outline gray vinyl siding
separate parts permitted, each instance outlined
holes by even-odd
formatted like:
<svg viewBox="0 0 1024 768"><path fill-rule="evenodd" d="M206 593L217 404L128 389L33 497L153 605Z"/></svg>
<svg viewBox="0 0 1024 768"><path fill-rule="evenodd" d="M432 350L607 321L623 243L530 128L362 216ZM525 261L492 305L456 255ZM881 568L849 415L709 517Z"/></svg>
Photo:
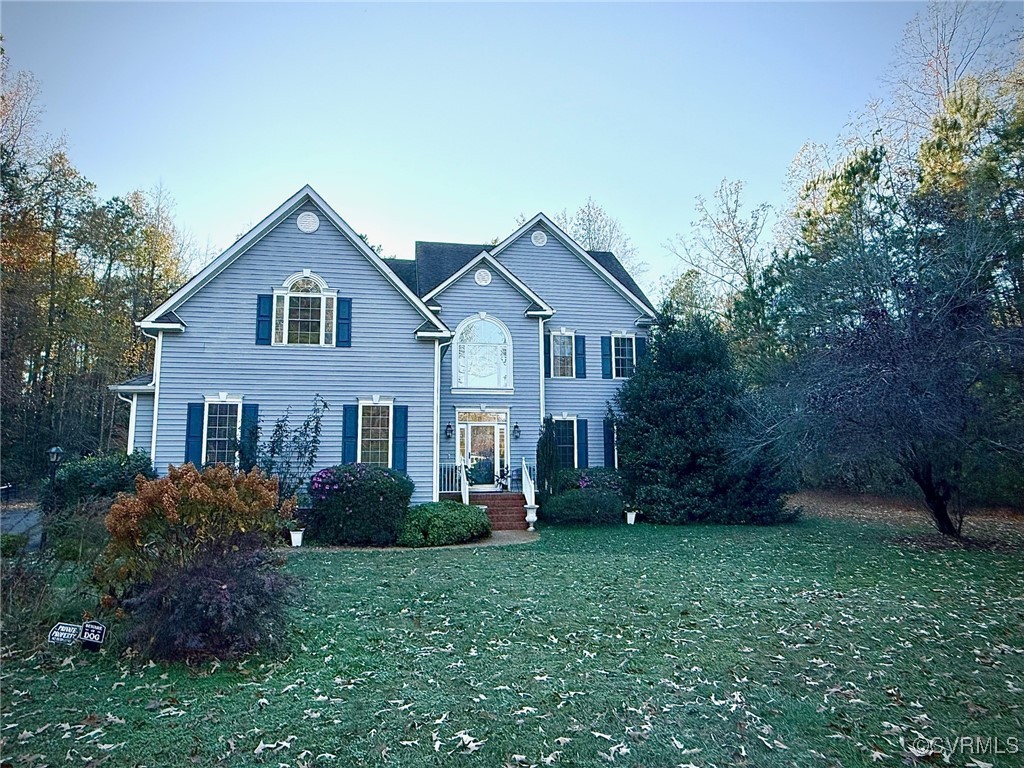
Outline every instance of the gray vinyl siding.
<svg viewBox="0 0 1024 768"><path fill-rule="evenodd" d="M142 451L149 455L151 449L151 445L153 418L153 396L149 394L137 394L136 405L134 444L128 449Z"/></svg>
<svg viewBox="0 0 1024 768"><path fill-rule="evenodd" d="M293 425L300 423L309 411L316 393L325 398L331 408L324 416L318 468L342 463L342 406L378 395L409 407L408 472L415 484L415 502L431 500L433 484L433 342L416 341L414 333L424 320L403 295L337 230L314 204L307 202L252 246L175 311L188 326L182 334L164 333L159 383L157 471L166 472L167 465L184 462L187 405L223 391L257 405L265 433L290 405ZM269 294L289 276L308 268L344 297L352 298L352 347L259 346L255 343L257 294ZM320 216L320 228L312 234L301 233L295 224L299 214L309 210Z"/></svg>
<svg viewBox="0 0 1024 768"><path fill-rule="evenodd" d="M640 336L646 334L635 326L635 320L643 314L542 225L537 225L506 248L498 257L499 261L540 295L557 311L545 324L546 332L563 328L585 336L587 379L545 379L545 411L558 417L562 412L588 420L588 453L590 466L602 466L604 461L604 442L603 419L621 380L602 379L601 356L601 337L622 331ZM534 246L530 237L538 229L544 231L548 239L544 247Z"/></svg>
<svg viewBox="0 0 1024 768"><path fill-rule="evenodd" d="M530 465L535 464L536 445L540 427L540 362L538 320L523 315L531 302L494 270L492 282L486 286L476 285L473 269L434 298L442 307L441 318L454 332L461 321L480 312L486 312L503 322L511 332L513 348L512 394L500 393L452 394L452 362L455 356L452 348L445 354L441 367L441 415L440 462L454 464L457 447L457 435L449 440L444 437L443 428L449 423L455 424L456 407L478 410L482 403L489 409L509 408L509 428L518 423L521 430L521 438L509 437L511 469L521 468L521 459L525 457Z"/></svg>

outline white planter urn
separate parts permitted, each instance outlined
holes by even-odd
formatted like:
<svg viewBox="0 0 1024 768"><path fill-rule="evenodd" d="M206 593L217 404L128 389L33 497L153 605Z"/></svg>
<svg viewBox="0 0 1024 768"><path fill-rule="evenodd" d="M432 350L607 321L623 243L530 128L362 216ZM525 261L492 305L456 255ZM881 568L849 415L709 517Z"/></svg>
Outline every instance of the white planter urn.
<svg viewBox="0 0 1024 768"><path fill-rule="evenodd" d="M303 539L304 529L294 530L290 531L291 541L292 547L301 547Z"/></svg>
<svg viewBox="0 0 1024 768"><path fill-rule="evenodd" d="M628 525L631 525L635 524L637 513L636 511L626 511L626 520Z"/></svg>

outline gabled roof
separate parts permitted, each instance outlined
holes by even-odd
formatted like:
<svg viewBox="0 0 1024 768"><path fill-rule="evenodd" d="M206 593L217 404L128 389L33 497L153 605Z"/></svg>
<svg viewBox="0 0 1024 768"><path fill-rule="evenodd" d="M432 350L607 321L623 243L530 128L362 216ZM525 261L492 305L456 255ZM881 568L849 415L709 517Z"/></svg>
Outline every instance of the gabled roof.
<svg viewBox="0 0 1024 768"><path fill-rule="evenodd" d="M183 331L187 325L174 311L166 311L154 320L144 320L138 323L139 327L145 330L158 330Z"/></svg>
<svg viewBox="0 0 1024 768"><path fill-rule="evenodd" d="M612 252L604 251L587 251L591 256L637 298L642 299L648 306L653 307L652 303L630 274Z"/></svg>
<svg viewBox="0 0 1024 768"><path fill-rule="evenodd" d="M129 393L150 392L153 390L153 372L148 372L135 377L119 384L107 386L110 391Z"/></svg>
<svg viewBox="0 0 1024 768"><path fill-rule="evenodd" d="M276 226L289 217L294 211L308 201L317 206L326 217L379 272L393 285L433 328L438 335L448 336L451 332L437 316L429 310L414 291L359 236L310 186L306 185L292 196L197 274L138 324L144 327L148 323L154 323L167 312L173 312Z"/></svg>
<svg viewBox="0 0 1024 768"><path fill-rule="evenodd" d="M549 305L526 284L485 250L481 250L475 258L469 260L459 269L450 275L441 283L423 296L424 300L428 301L456 282L470 271L485 263L500 275L532 303L526 311L529 316L550 316L554 314L554 309Z"/></svg>
<svg viewBox="0 0 1024 768"><path fill-rule="evenodd" d="M595 252L603 255L599 257L585 250L543 213L538 213L496 246L490 249L490 253L496 257L524 234L540 223L568 249L575 254L587 265L640 311L653 319L657 315L650 302L614 256L608 252ZM612 261L617 268L614 272L604 265L613 266Z"/></svg>
<svg viewBox="0 0 1024 768"><path fill-rule="evenodd" d="M477 256L483 251L488 251L492 246L454 243L416 241L415 247L416 278L418 295L427 296L435 288Z"/></svg>

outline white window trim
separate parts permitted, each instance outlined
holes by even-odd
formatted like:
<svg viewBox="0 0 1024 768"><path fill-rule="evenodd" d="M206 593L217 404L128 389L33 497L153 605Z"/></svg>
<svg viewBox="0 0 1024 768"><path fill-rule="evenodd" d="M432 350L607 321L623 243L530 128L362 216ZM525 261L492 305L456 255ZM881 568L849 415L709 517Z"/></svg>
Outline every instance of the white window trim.
<svg viewBox="0 0 1024 768"><path fill-rule="evenodd" d="M551 330L550 351L550 362L551 378L576 378L575 331L562 328L560 330ZM556 375L555 360L555 347L554 336L563 336L571 338L570 349L570 355L572 362L572 371L571 375Z"/></svg>
<svg viewBox="0 0 1024 768"><path fill-rule="evenodd" d="M561 421L572 422L573 456L573 469L578 469L579 460L578 451L578 447L577 416L564 414L558 415L552 413L552 419L556 422Z"/></svg>
<svg viewBox="0 0 1024 768"><path fill-rule="evenodd" d="M477 405L454 405L456 431L454 436L456 441L455 451L456 455L456 465L461 467L462 459L459 449L461 438L459 431L467 423L459 418L460 413L484 413L505 414L505 422L498 420L492 422L471 422L472 424L489 425L493 426L500 424L505 427L504 432L505 453L507 461L507 468L511 471L512 467L511 454L511 433L512 425L510 408L500 407L495 408ZM498 455L496 450L496 463Z"/></svg>
<svg viewBox="0 0 1024 768"><path fill-rule="evenodd" d="M636 368L636 335L631 333L613 332L611 335L611 357L612 379L627 379L631 376L621 376L617 375L616 370L615 339L632 339L632 349L633 367L634 373Z"/></svg>
<svg viewBox="0 0 1024 768"><path fill-rule="evenodd" d="M392 468L393 462L394 418L394 399L375 397L371 399L358 399L357 422L357 450L356 463L362 463L362 438L363 410L364 406L387 406L389 410L388 449L388 455L387 468Z"/></svg>
<svg viewBox="0 0 1024 768"><path fill-rule="evenodd" d="M332 297L334 306L334 323L337 324L338 303L336 289L330 289L325 280L307 268L288 277L281 286L273 289L273 293L271 317L271 346L311 347L320 346L334 347L337 341L336 336L336 328L331 330L332 344L326 344L327 323L325 321L327 299ZM321 299L320 312L320 340L319 345L288 342L288 325L290 297L317 297ZM321 290L317 293L298 293L291 290L295 282L303 278L312 280L318 284ZM278 297L284 296L284 316L283 341L277 341L276 328Z"/></svg>
<svg viewBox="0 0 1024 768"><path fill-rule="evenodd" d="M450 361L451 379L451 391L453 395L466 394L488 394L492 393L507 394L514 394L514 346L512 333L504 322L497 317L486 312L478 312L467 317L460 322L453 333L451 363ZM467 387L457 386L458 374L459 352L458 348L460 335L466 326L479 320L488 320L496 324L506 336L508 353L507 359L508 377L509 386L493 388Z"/></svg>
<svg viewBox="0 0 1024 768"><path fill-rule="evenodd" d="M617 432L617 423L613 423L613 467L617 470L619 467L618 443Z"/></svg>
<svg viewBox="0 0 1024 768"><path fill-rule="evenodd" d="M203 430L201 458L203 467L207 466L207 445L208 427L209 405L214 404L233 404L237 406L236 417L236 444L240 444L241 438L242 405L243 401L242 396L230 396L223 392L216 395L208 395L204 397L204 407ZM237 468L239 464L239 453L237 448L234 453L234 459L233 466Z"/></svg>

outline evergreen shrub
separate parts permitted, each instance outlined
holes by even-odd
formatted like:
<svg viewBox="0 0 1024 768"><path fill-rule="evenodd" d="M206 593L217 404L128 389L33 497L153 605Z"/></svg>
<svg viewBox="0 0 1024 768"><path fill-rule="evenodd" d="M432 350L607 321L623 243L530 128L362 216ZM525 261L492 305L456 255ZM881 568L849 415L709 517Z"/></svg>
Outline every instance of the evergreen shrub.
<svg viewBox="0 0 1024 768"><path fill-rule="evenodd" d="M399 546L416 547L442 546L469 542L485 538L491 535L491 523L486 513L480 506L463 504L456 501L442 501L418 505L409 509L397 542Z"/></svg>

